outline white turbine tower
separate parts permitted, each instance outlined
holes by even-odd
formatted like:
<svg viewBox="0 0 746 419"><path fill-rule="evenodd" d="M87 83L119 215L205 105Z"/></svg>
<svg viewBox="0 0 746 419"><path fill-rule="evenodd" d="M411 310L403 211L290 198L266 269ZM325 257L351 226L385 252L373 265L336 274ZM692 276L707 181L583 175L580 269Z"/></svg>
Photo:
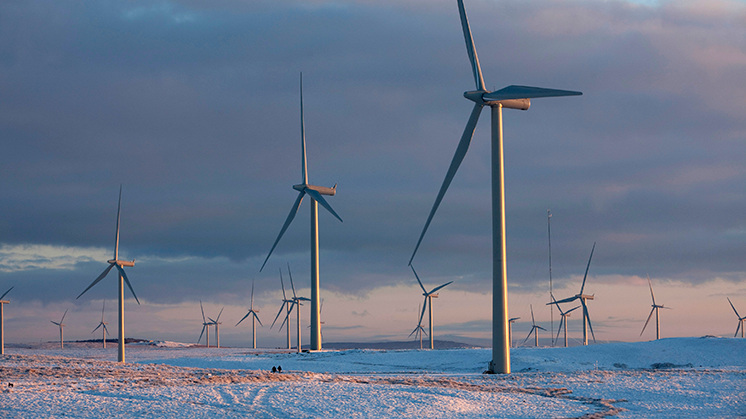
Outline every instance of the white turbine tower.
<svg viewBox="0 0 746 419"><path fill-rule="evenodd" d="M322 196L324 195L333 196L336 192L336 183L332 188L322 187L309 184L307 166L305 132L303 111L302 72L300 85L301 111L302 163L302 170L303 182L292 187L300 192L278 236L260 269L261 272L278 243L296 215L305 194L309 195L310 199L311 217L311 319L311 350L321 350L320 306L319 275L319 256L318 221L318 207L319 203L341 222L342 220Z"/></svg>
<svg viewBox="0 0 746 419"><path fill-rule="evenodd" d="M502 112L503 108L526 110L530 107L530 99L535 98L580 95L579 92L512 85L493 92L486 90L478 57L462 0L457 0L467 51L476 85L476 90L465 92L464 96L475 104L446 175L410 260L411 263L434 216L469 147L479 117L484 106L491 107L492 123L492 220L493 242L493 343L492 360L487 371L493 373L510 373L510 351L507 297L507 267L506 252L504 174Z"/></svg>
<svg viewBox="0 0 746 419"><path fill-rule="evenodd" d="M105 322L104 322L105 300L103 302L101 322L99 324L91 333L93 333L100 328L103 327L102 334L103 349L104 348L106 348L106 337L109 333L107 327L105 326L109 323Z"/></svg>
<svg viewBox="0 0 746 419"><path fill-rule="evenodd" d="M203 320L203 324L202 322L203 327L199 338L197 343L198 345L201 340L202 336L206 333L206 347L209 348L209 327L213 324L210 322L208 322L206 317L205 316L204 311L201 300L200 299L200 304L201 312Z"/></svg>
<svg viewBox="0 0 746 419"><path fill-rule="evenodd" d="M652 302L652 309L640 334L641 337L644 331L652 316L655 312L656 320L656 339L660 339L660 330L659 313L659 309L662 308L667 309L671 309L663 305L659 305L656 303L650 279L648 274L648 280L651 294Z"/></svg>
<svg viewBox="0 0 746 419"><path fill-rule="evenodd" d="M256 350L256 322L258 321L261 326L264 327L260 320L258 316L259 309L253 309L254 295L254 280L252 280L251 303L250 309L247 313L235 326L237 326L245 319L250 316L252 317L252 348Z"/></svg>
<svg viewBox="0 0 746 419"><path fill-rule="evenodd" d="M213 319L209 317L207 318L210 320L210 324L214 326L215 327L216 337L216 347L220 349L219 329L219 325L222 324L219 320L220 316L221 316L224 309L225 308L221 308L221 310L218 315L216 319Z"/></svg>
<svg viewBox="0 0 746 419"><path fill-rule="evenodd" d="M5 292L0 298L0 355L4 355L4 309L3 311L4 304L9 304L9 301L2 299L15 287L13 286Z"/></svg>
<svg viewBox="0 0 746 419"><path fill-rule="evenodd" d="M594 341L595 343L595 335L593 331L591 322L586 303L587 300L593 300L595 295L587 295L583 294L585 284L589 268L595 248L596 243L594 242L585 273L582 285L579 293L572 297L557 301L557 300L546 304L549 305L553 304L557 305L574 301L579 299L583 309L583 345L588 345L588 339L587 332L589 328Z"/></svg>
<svg viewBox="0 0 746 419"><path fill-rule="evenodd" d="M740 328L741 333L741 337L744 338L744 321L746 321L746 316L742 317L740 316L732 303L728 297L727 298L738 319L738 325L734 336L735 338L738 334Z"/></svg>
<svg viewBox="0 0 746 419"><path fill-rule="evenodd" d="M423 334L427 334L424 329L421 325L421 322L418 322L418 323L415 329L410 333L408 337L410 337L414 334L416 339L419 339L420 343L420 348L422 351L423 347L423 343L422 336ZM420 305L418 304L417 314L418 313L420 312ZM419 321L419 316L418 315L418 319Z"/></svg>
<svg viewBox="0 0 746 419"><path fill-rule="evenodd" d="M64 335L63 330L65 326L65 324L63 324L64 319L68 310L66 309L60 321L61 322L55 322L50 320L50 322L58 326L59 327L60 335L60 348L64 348L64 342L63 337Z"/></svg>
<svg viewBox="0 0 746 419"><path fill-rule="evenodd" d="M118 362L125 363L125 343L124 320L124 283L125 281L138 304L140 303L124 270L123 267L133 267L135 264L135 260L129 261L119 259L119 242L120 220L121 200L122 188L120 184L119 201L117 215L116 236L114 254L114 258L106 262L110 265L96 278L76 299L80 298L87 291L103 279L110 272L113 267L116 267L119 274L118 299L118 309L119 313L118 326Z"/></svg>
<svg viewBox="0 0 746 419"><path fill-rule="evenodd" d="M289 326L289 317L293 309L296 302L292 299L288 299L285 292L281 269L280 270L280 277L283 296L282 303L277 315L272 324L270 328L272 328L277 320L284 309L286 310L286 315L284 319L279 328L280 331L287 321L286 333L287 331L287 349L291 349L291 340Z"/></svg>
<svg viewBox="0 0 746 419"><path fill-rule="evenodd" d="M581 306L577 306L565 312L561 308L557 303L557 308L560 313L561 318L556 339L554 339L555 342L558 341L560 332L563 330L563 324L564 326L564 347L568 347L567 327L568 317L570 317L570 313L577 309ZM556 302L556 300L552 294L552 300Z"/></svg>
<svg viewBox="0 0 746 419"><path fill-rule="evenodd" d="M523 343L525 343L531 335L533 333L535 337L535 347L538 347L538 329L546 331L546 329L542 327L537 325L535 322L534 316L532 308L532 304L531 306L532 323L532 327L529 333Z"/></svg>
<svg viewBox="0 0 746 419"><path fill-rule="evenodd" d="M445 287L454 281L451 281L445 284L439 286L435 288L428 292L424 287L417 274L413 266L410 263L410 266L420 286L423 291L424 301L424 305L420 316L419 323L420 327L426 309L429 307L429 331L430 349L434 349L433 325L432 304L432 298L438 298L439 294L435 293L439 290Z"/></svg>
<svg viewBox="0 0 746 419"><path fill-rule="evenodd" d="M297 336L297 351L299 354L302 350L301 337L301 314L300 306L302 306L301 301L311 301L310 299L303 297L297 297L294 287L292 276L290 269L289 262L288 264L289 278L290 278L292 293L293 291L293 297L292 299L295 303L296 308Z"/></svg>

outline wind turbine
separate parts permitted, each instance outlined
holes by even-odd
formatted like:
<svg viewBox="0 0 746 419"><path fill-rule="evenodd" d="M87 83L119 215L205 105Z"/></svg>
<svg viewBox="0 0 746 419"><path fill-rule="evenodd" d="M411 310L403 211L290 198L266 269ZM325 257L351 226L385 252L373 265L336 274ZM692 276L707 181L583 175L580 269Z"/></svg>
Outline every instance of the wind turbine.
<svg viewBox="0 0 746 419"><path fill-rule="evenodd" d="M520 317L516 317L514 318L510 318L508 322L509 324L509 341L511 349L512 347L512 341L513 343L512 336L512 328L513 324L516 320L520 319Z"/></svg>
<svg viewBox="0 0 746 419"><path fill-rule="evenodd" d="M301 72L300 87L302 158L302 183L292 187L300 192L278 236L260 269L262 271L272 253L297 213L305 194L309 195L310 199L311 217L311 316L311 350L321 350L320 304L319 279L319 256L318 221L318 207L319 203L341 222L342 220L322 196L324 195L333 196L336 192L336 184L331 188L317 186L309 184L307 166L305 132L303 111L302 78Z"/></svg>
<svg viewBox="0 0 746 419"><path fill-rule="evenodd" d="M464 97L474 102L474 106L453 158L409 263L410 265L435 214L469 147L479 117L484 106L491 107L492 125L492 215L493 249L493 353L488 370L492 373L510 373L510 351L507 294L507 273L505 219L504 171L502 108L528 110L531 98L581 95L579 92L512 85L493 92L486 90L478 57L462 0L457 0L459 12L468 55L476 85L476 90L465 92Z"/></svg>
<svg viewBox="0 0 746 419"><path fill-rule="evenodd" d="M416 272L413 266L410 263L410 266L420 286L423 291L424 301L424 305L420 316L419 323L420 326L426 309L429 307L429 331L430 349L434 349L433 325L432 304L432 298L438 298L438 294L435 292L441 289L452 283L453 281L447 283L439 286L433 289L429 292L425 289Z"/></svg>
<svg viewBox="0 0 746 419"><path fill-rule="evenodd" d="M219 313L219 314L216 319L213 319L209 317L207 318L210 320L210 324L214 326L215 327L217 348L220 348L219 331L219 325L222 324L219 320L219 319L222 314L224 307L223 307Z"/></svg>
<svg viewBox="0 0 746 419"><path fill-rule="evenodd" d="M646 327L652 316L655 312L656 320L656 339L660 339L660 334L659 311L660 308L670 309L669 307L665 307L662 305L657 305L655 299L650 279L648 274L648 280L651 294L652 302L652 309L640 334L641 337Z"/></svg>
<svg viewBox="0 0 746 419"><path fill-rule="evenodd" d="M427 334L419 321L415 329L410 333L408 337L410 337L414 334L416 339L419 339L420 343L420 348L422 351L423 347L422 337L423 333ZM418 314L420 310L420 306L418 303L418 308L417 312Z"/></svg>
<svg viewBox="0 0 746 419"><path fill-rule="evenodd" d="M289 278L290 278L292 293L293 291L293 296L292 300L294 301L296 306L297 328L297 350L299 354L302 350L301 339L301 329L300 306L302 306L301 301L311 301L310 299L303 297L297 297L294 287L292 276L290 269L289 262L288 264Z"/></svg>
<svg viewBox="0 0 746 419"><path fill-rule="evenodd" d="M581 306L577 306L565 312L563 312L560 306L556 304L558 311L560 312L561 318L558 330L557 337L555 340L555 343L559 339L559 335L562 330L564 323L564 347L568 347L567 328L567 321L568 323L567 317L569 317L571 312L579 308ZM556 302L556 300L552 294L552 300Z"/></svg>
<svg viewBox="0 0 746 419"><path fill-rule="evenodd" d="M2 299L15 287L13 286L5 292L0 298L0 355L4 355L4 315L3 310L4 304L9 304L10 301Z"/></svg>
<svg viewBox="0 0 746 419"><path fill-rule="evenodd" d="M746 321L746 316L742 317L740 316L732 303L728 297L727 298L737 317L739 322L736 331L734 335L735 338L738 334L739 328L741 332L741 337L744 338L744 321Z"/></svg>
<svg viewBox="0 0 746 419"><path fill-rule="evenodd" d="M93 333L100 328L103 327L102 334L103 349L104 348L106 348L106 335L110 334L109 333L108 330L106 326L108 323L104 321L105 300L104 299L102 310L102 316L101 320L99 324L91 333Z"/></svg>
<svg viewBox="0 0 746 419"><path fill-rule="evenodd" d="M58 326L59 327L60 335L60 349L64 348L63 332L63 328L66 326L62 323L63 322L65 317L68 310L66 309L60 321L60 322L55 322L50 320L50 322Z"/></svg>
<svg viewBox="0 0 746 419"><path fill-rule="evenodd" d="M283 296L282 303L277 315L272 324L270 328L272 328L277 320L284 309L286 310L286 315L282 323L279 328L280 331L287 321L287 349L291 349L291 342L289 326L289 317L292 311L296 301L287 298L284 287L284 281L283 283L281 268L280 271L280 277Z"/></svg>
<svg viewBox="0 0 746 419"><path fill-rule="evenodd" d="M121 200L122 188L120 184L118 209L117 214L116 236L114 254L114 258L106 262L110 265L75 299L78 299L86 292L103 279L110 272L113 267L116 267L119 274L118 299L119 318L118 321L118 362L125 363L125 343L124 320L124 283L125 281L138 304L140 303L124 270L123 267L134 267L136 260L128 261L119 259L119 242L120 220Z"/></svg>
<svg viewBox="0 0 746 419"><path fill-rule="evenodd" d="M540 329L546 331L543 327L536 325L532 308L532 304L531 306L532 323L532 327L529 333L523 343L525 343L531 335L533 333L535 337L535 347L538 347L538 330Z"/></svg>
<svg viewBox="0 0 746 419"><path fill-rule="evenodd" d="M557 301L557 300L546 304L549 305L553 304L559 306L559 304L571 302L579 299L583 309L583 345L588 345L588 340L587 331L589 327L595 343L595 338L587 307L586 300L593 300L595 295L585 295L583 292L589 268L595 248L596 243L594 242L585 273L582 285L579 293L572 297Z"/></svg>
<svg viewBox="0 0 746 419"><path fill-rule="evenodd" d="M205 334L206 332L206 347L209 348L209 326L213 325L212 324L211 322L208 322L206 317L205 316L201 300L200 299L200 304L201 312L203 320L203 327L199 338L197 343L199 344L204 333Z"/></svg>
<svg viewBox="0 0 746 419"><path fill-rule="evenodd" d="M250 309L247 313L235 326L237 326L245 319L250 316L252 317L252 348L256 350L256 322L258 321L263 328L263 325L258 317L259 308L255 310L253 307L254 297L254 280L252 280L251 303Z"/></svg>

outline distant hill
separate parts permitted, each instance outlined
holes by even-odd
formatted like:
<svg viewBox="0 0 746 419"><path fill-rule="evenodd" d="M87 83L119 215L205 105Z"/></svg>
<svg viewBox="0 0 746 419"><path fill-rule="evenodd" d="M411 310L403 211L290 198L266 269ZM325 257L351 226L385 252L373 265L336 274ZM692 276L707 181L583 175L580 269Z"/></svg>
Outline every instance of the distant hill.
<svg viewBox="0 0 746 419"><path fill-rule="evenodd" d="M379 349L386 350L409 349L420 349L420 341L388 341L386 342L323 342L323 349L335 349L339 350L348 349ZM481 346L459 342L443 340L434 340L434 349L449 349L466 348L481 347ZM423 343L423 348L429 348L429 341L424 340ZM309 348L309 344L302 347L305 349Z"/></svg>

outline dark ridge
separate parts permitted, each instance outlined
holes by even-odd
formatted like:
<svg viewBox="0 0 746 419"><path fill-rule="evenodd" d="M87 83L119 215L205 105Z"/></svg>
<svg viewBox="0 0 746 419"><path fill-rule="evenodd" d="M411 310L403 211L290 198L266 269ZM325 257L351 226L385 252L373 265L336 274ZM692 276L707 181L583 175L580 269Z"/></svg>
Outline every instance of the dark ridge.
<svg viewBox="0 0 746 419"><path fill-rule="evenodd" d="M347 349L381 349L386 350L409 349L420 349L420 341L404 341L382 342L323 342L323 349L334 349L338 350ZM481 346L452 341L434 340L434 349L449 349L468 348L483 347ZM423 340L423 349L429 349L429 340ZM303 345L304 350L310 347L308 345Z"/></svg>

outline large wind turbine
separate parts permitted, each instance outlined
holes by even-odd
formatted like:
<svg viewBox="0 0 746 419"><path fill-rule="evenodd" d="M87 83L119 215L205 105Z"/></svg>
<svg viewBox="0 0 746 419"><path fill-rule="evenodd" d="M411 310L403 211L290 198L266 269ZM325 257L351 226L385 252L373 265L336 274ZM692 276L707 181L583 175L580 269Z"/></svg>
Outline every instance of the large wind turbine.
<svg viewBox="0 0 746 419"><path fill-rule="evenodd" d="M106 337L109 333L107 327L105 326L109 323L105 322L104 322L105 300L103 302L102 311L102 315L101 320L99 324L91 333L93 333L100 328L103 327L102 334L103 349L104 348L106 348Z"/></svg>
<svg viewBox="0 0 746 419"><path fill-rule="evenodd" d="M557 308L560 313L561 318L556 339L554 339L555 343L559 338L559 335L563 328L564 323L564 347L568 347L567 326L568 318L571 312L581 307L577 306L565 312L563 312L561 308L557 303ZM553 295L551 297L553 301L557 301L556 300Z"/></svg>
<svg viewBox="0 0 746 419"><path fill-rule="evenodd" d="M655 312L656 320L656 339L660 339L660 334L659 311L660 308L670 309L669 307L665 307L656 303L655 298L653 291L651 281L648 275L648 280L651 294L652 302L652 309L640 334L641 337L644 331L652 316Z"/></svg>
<svg viewBox="0 0 746 419"><path fill-rule="evenodd" d="M237 326L245 319L250 316L252 317L252 348L256 350L256 322L258 321L263 328L263 325L258 317L259 308L255 310L253 307L254 297L254 280L252 280L251 303L250 309L247 313L235 326Z"/></svg>
<svg viewBox="0 0 746 419"><path fill-rule="evenodd" d="M60 349L64 348L64 344L63 335L64 337L63 330L66 324L63 324L64 319L68 310L66 309L60 321L61 322L55 322L50 320L50 322L58 326L59 327L60 335Z"/></svg>
<svg viewBox="0 0 746 419"><path fill-rule="evenodd" d="M135 260L130 261L120 260L118 252L119 244L120 218L122 188L120 184L119 201L117 215L116 236L114 254L114 258L106 262L110 265L75 299L79 298L87 291L103 279L110 272L113 267L116 267L119 274L118 299L118 309L119 313L118 326L118 362L125 363L125 343L124 320L124 283L125 281L138 304L140 303L124 270L123 267L133 267L135 264Z"/></svg>
<svg viewBox="0 0 746 419"><path fill-rule="evenodd" d="M216 347L220 349L219 330L219 325L222 324L219 320L219 319L222 314L224 308L221 308L221 310L218 315L216 319L213 319L209 317L207 318L210 320L210 324L214 326L215 327L216 337Z"/></svg>
<svg viewBox="0 0 746 419"><path fill-rule="evenodd" d="M297 344L297 351L299 354L302 350L301 337L301 313L300 306L302 306L301 301L311 301L310 299L303 297L297 297L294 287L292 276L290 269L289 262L288 264L288 268L291 287L293 293L293 297L292 299L295 303L296 308Z"/></svg>
<svg viewBox="0 0 746 419"><path fill-rule="evenodd" d="M292 311L295 304L295 301L291 299L288 299L285 292L281 269L280 270L280 277L283 296L282 303L277 315L272 324L270 328L272 328L282 312L285 308L286 314L284 319L279 328L280 331L287 321L287 326L286 330L287 334L287 349L291 349L291 340L289 326L289 317Z"/></svg>
<svg viewBox="0 0 746 419"><path fill-rule="evenodd" d="M419 321L415 329L410 333L408 337L410 337L414 334L416 339L419 339L420 343L420 348L422 351L423 347L422 335L427 334ZM419 313L420 309L420 305L418 305L418 308L417 313Z"/></svg>
<svg viewBox="0 0 746 419"><path fill-rule="evenodd" d="M532 327L529 333L523 343L525 343L531 335L533 333L535 337L535 347L538 347L538 329L546 331L546 329L540 326L535 323L534 315L533 313L532 306L531 304L532 326Z"/></svg>
<svg viewBox="0 0 746 419"><path fill-rule="evenodd" d="M199 344L203 335L206 333L206 347L209 348L209 328L212 324L212 322L208 322L206 317L204 313L204 310L200 299L200 304L201 312L203 320L203 327L199 338L197 343Z"/></svg>
<svg viewBox="0 0 746 419"><path fill-rule="evenodd" d="M342 220L322 196L325 195L333 196L336 192L336 184L331 188L317 186L309 184L307 166L305 133L303 109L302 80L301 72L300 87L302 155L302 183L292 187L300 192L279 234L261 268L260 272L266 264L273 251L297 213L305 194L310 196L311 218L311 317L310 323L311 327L311 350L321 350L320 305L319 280L319 256L318 221L318 207L319 203L341 222Z"/></svg>
<svg viewBox="0 0 746 419"><path fill-rule="evenodd" d="M424 305L420 317L419 324L421 327L421 323L424 316L425 311L429 306L429 331L430 349L434 349L433 325L432 304L432 298L438 298L438 294L436 292L441 289L452 283L453 281L447 283L439 286L435 288L428 292L424 287L415 270L411 263L410 266L420 286L423 291L424 301Z"/></svg>
<svg viewBox="0 0 746 419"><path fill-rule="evenodd" d="M732 303L728 297L727 298L737 317L739 322L736 331L734 335L735 338L738 334L739 328L741 332L741 337L744 338L744 321L746 321L746 316L742 317L740 316Z"/></svg>
<svg viewBox="0 0 746 419"><path fill-rule="evenodd" d="M596 243L594 242L585 273L582 285L579 293L572 297L557 301L557 300L546 304L549 305L553 304L559 306L559 304L571 302L579 299L583 309L583 345L588 345L588 340L587 331L589 327L595 343L595 338L587 307L586 300L594 300L594 295L585 295L583 292L589 268L595 248Z"/></svg>
<svg viewBox="0 0 746 419"><path fill-rule="evenodd" d="M411 263L434 216L469 147L479 117L484 106L491 107L492 123L492 220L493 244L493 352L488 371L494 373L510 373L510 351L507 297L507 272L505 222L504 167L503 150L502 108L528 110L531 98L581 95L579 92L512 85L493 92L486 90L478 57L462 0L457 0L467 51L476 85L476 90L465 92L464 96L475 103L469 119L444 180L423 229L409 263Z"/></svg>
<svg viewBox="0 0 746 419"><path fill-rule="evenodd" d="M15 287L13 286L5 292L0 298L0 355L4 354L4 315L3 310L4 304L9 304L10 301L2 299Z"/></svg>

